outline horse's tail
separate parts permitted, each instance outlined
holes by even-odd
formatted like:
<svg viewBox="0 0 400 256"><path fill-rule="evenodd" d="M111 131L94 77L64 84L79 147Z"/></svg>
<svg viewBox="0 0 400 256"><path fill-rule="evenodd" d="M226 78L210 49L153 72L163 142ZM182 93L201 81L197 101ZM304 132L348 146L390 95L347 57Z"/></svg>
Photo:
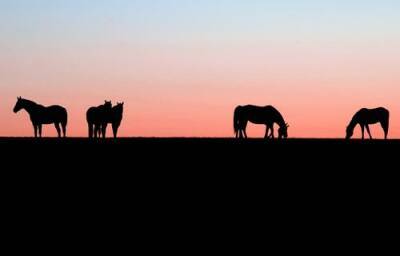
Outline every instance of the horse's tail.
<svg viewBox="0 0 400 256"><path fill-rule="evenodd" d="M237 137L240 129L240 114L241 108L240 106L236 108L234 112L234 117L233 122L234 132Z"/></svg>
<svg viewBox="0 0 400 256"><path fill-rule="evenodd" d="M95 137L94 136L94 132L93 125L92 124L88 122L88 134L89 138Z"/></svg>

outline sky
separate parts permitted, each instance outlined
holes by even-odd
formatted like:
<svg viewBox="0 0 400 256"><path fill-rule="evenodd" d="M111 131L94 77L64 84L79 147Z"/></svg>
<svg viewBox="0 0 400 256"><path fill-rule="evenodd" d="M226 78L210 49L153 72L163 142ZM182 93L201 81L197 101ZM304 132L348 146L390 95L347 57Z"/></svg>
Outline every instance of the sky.
<svg viewBox="0 0 400 256"><path fill-rule="evenodd" d="M101 104L106 100L125 103L124 120L121 127L121 137L233 137L233 110L238 105L272 105L279 109L290 125L289 137L314 137L335 138L344 136L346 127L353 114L362 107L385 107L391 110L391 138L400 138L400 29L400 1L390 0L215 0L0 0L0 136L33 136L33 130L27 113L14 114L12 110L19 95L45 105L63 105L69 112L68 136L87 136L85 113L89 107ZM250 125L248 134L252 137L263 137L265 129L261 126ZM44 136L56 136L55 127L49 126L44 129ZM373 128L374 137L383 137L383 132L377 126Z"/></svg>

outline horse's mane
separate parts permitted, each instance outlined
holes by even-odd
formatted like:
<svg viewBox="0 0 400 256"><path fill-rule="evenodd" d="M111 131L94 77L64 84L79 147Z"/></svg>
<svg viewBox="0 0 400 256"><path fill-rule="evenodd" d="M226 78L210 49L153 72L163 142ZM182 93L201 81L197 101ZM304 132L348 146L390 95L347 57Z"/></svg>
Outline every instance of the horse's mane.
<svg viewBox="0 0 400 256"><path fill-rule="evenodd" d="M266 106L266 108L270 108L274 110L276 114L278 119L279 119L278 121L278 125L282 126L286 126L287 125L285 120L282 114L274 107L269 105L270 106Z"/></svg>
<svg viewBox="0 0 400 256"><path fill-rule="evenodd" d="M28 104L39 107L43 107L43 105L38 104L35 102L31 100L25 99L22 98L21 100Z"/></svg>

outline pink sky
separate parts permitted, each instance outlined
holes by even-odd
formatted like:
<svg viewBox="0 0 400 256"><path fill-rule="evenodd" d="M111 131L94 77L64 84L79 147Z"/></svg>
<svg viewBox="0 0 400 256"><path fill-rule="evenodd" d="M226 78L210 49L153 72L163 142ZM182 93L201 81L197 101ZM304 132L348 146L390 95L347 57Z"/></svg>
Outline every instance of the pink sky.
<svg viewBox="0 0 400 256"><path fill-rule="evenodd" d="M0 136L32 136L33 132L27 114L22 112L17 115L11 112L18 95L46 105L58 104L65 106L69 113L69 136L87 136L85 114L88 107L101 104L105 100L124 101L126 107L120 136L171 137L233 137L232 117L235 106L244 104L273 105L281 111L290 126L289 137L344 137L345 129L353 114L362 107L387 107L391 112L390 138L400 138L400 49L400 34L395 22L399 16L392 11L399 7L385 2L387 9L369 10L349 7L343 2L343 11L337 13L325 4L312 2L322 10L311 11L306 6L299 6L293 14L282 7L273 6L263 9L267 3L260 0L257 13L248 4L236 2L232 6L227 3L222 13L205 13L215 2L205 1L208 5L179 12L168 22L157 17L145 16L147 20L138 20L134 9L118 15L113 12L117 7L104 6L89 19L83 13L82 17L64 10L51 10L60 15L39 16L34 10L24 10L31 14L25 21L17 20L18 12L11 8L7 27L1 28L4 40L0 41ZM265 127L249 126L250 137L263 137ZM53 126L44 129L44 136L56 136ZM372 130L375 137L382 137L382 131L377 127ZM325 15L319 15L318 11L325 11ZM242 12L249 12L244 15L234 15Z"/></svg>

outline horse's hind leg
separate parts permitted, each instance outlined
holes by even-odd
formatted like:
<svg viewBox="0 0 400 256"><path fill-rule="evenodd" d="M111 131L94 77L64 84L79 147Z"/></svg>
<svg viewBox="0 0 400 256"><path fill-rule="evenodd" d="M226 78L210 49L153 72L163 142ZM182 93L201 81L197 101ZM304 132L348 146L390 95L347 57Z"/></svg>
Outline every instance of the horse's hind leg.
<svg viewBox="0 0 400 256"><path fill-rule="evenodd" d="M60 123L56 123L54 124L57 131L58 137L61 138L61 132Z"/></svg>
<svg viewBox="0 0 400 256"><path fill-rule="evenodd" d="M273 139L275 139L275 135L274 126L273 124L271 127L271 136L269 136Z"/></svg>
<svg viewBox="0 0 400 256"><path fill-rule="evenodd" d="M65 138L67 135L67 124L63 123L62 125L63 137Z"/></svg>
<svg viewBox="0 0 400 256"><path fill-rule="evenodd" d="M370 125L366 125L366 129L368 133L371 140L373 139L371 133L369 126Z"/></svg>
<svg viewBox="0 0 400 256"><path fill-rule="evenodd" d="M385 136L385 140L387 140L389 129L389 122L387 121L383 122L381 122L381 125L384 131Z"/></svg>
<svg viewBox="0 0 400 256"><path fill-rule="evenodd" d="M38 130L40 139L42 136L42 125L38 125Z"/></svg>
<svg viewBox="0 0 400 256"><path fill-rule="evenodd" d="M362 123L361 125L362 139L363 141L365 138L365 127Z"/></svg>
<svg viewBox="0 0 400 256"><path fill-rule="evenodd" d="M248 120L247 122L246 120L243 124L242 129L245 140L246 139L248 138L247 131Z"/></svg>

